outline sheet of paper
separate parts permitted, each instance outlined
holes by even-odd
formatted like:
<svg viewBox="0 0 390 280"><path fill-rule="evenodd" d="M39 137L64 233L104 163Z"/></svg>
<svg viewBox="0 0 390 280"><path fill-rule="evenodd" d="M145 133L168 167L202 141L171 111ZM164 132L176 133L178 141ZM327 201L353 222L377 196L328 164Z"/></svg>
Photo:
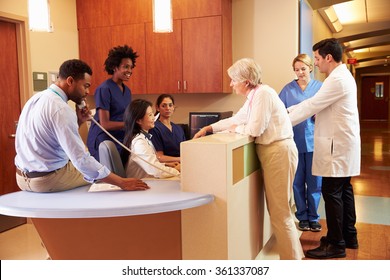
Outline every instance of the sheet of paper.
<svg viewBox="0 0 390 280"><path fill-rule="evenodd" d="M91 185L88 191L89 192L93 192L110 191L119 191L123 190L119 187L115 185L104 183L95 183Z"/></svg>

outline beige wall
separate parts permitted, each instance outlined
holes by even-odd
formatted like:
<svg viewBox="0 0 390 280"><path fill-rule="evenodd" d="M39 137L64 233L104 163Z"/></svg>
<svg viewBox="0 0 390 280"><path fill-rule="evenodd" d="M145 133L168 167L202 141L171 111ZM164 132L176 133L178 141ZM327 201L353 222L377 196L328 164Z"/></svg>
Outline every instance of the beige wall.
<svg viewBox="0 0 390 280"><path fill-rule="evenodd" d="M321 16L317 11L313 11L313 42L314 44L326 38L330 38L334 36L326 24L323 20ZM325 78L325 74L319 72L317 67L314 67L314 78L323 81Z"/></svg>
<svg viewBox="0 0 390 280"><path fill-rule="evenodd" d="M233 61L243 57L251 57L258 61L263 70L263 82L275 88L279 92L284 85L294 77L290 65L291 59L296 56L298 49L298 0L232 0L233 4ZM64 60L78 57L78 45L76 11L75 0L56 0L50 1L51 15L54 28L54 33L44 33L30 32L31 67L32 71L57 71L58 67ZM237 111L244 102L243 98L234 94L181 94L175 96L177 108L173 121L180 123L188 123L188 111ZM21 16L27 17L27 0L0 0L0 11ZM133 98L144 98L154 102L158 95L137 95ZM198 79L202 79L201 72Z"/></svg>
<svg viewBox="0 0 390 280"><path fill-rule="evenodd" d="M31 61L30 63L32 71L48 72L49 71L57 71L61 63L67 59L78 58L79 54L78 49L78 38L76 14L76 0L52 0L50 3L51 17L54 27L54 33L36 32L29 32ZM2 12L17 16L28 17L28 13L27 0L0 0L0 12Z"/></svg>

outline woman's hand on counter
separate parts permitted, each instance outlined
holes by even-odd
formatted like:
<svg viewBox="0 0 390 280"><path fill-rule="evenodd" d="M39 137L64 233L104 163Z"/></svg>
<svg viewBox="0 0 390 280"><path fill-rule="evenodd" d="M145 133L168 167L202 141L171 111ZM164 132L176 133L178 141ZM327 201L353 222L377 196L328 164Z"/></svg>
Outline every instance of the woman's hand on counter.
<svg viewBox="0 0 390 280"><path fill-rule="evenodd" d="M180 162L169 162L165 163L165 166L167 166L175 169L179 171L179 172L181 171L181 167Z"/></svg>
<svg viewBox="0 0 390 280"><path fill-rule="evenodd" d="M212 133L213 131L211 126L206 126L202 128L194 135L193 139L199 138L204 136L208 133L206 132L210 132Z"/></svg>

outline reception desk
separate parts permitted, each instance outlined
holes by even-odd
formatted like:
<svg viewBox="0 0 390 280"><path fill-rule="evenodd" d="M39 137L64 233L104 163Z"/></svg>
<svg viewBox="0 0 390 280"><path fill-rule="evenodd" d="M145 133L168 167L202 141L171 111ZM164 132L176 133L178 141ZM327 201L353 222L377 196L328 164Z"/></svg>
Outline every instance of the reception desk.
<svg viewBox="0 0 390 280"><path fill-rule="evenodd" d="M22 191L0 196L0 213L4 215L26 217L30 217L40 236L51 258L68 260L81 259L97 260L102 259L109 259L113 260L122 259L182 259L181 218L181 210L192 208L211 203L214 199L213 195L196 192L182 192L179 180L145 180L151 188L145 191L131 191L88 192L89 186L82 187L67 191L54 193L35 193Z"/></svg>
<svg viewBox="0 0 390 280"><path fill-rule="evenodd" d="M213 194L215 198L214 202L203 207L190 209L182 212L182 249L183 259L243 259L247 260L255 259L272 235L269 217L267 211L260 166L255 149L255 145L251 137L230 133L219 133L181 143L181 158L182 166L181 183L183 191L207 193Z"/></svg>

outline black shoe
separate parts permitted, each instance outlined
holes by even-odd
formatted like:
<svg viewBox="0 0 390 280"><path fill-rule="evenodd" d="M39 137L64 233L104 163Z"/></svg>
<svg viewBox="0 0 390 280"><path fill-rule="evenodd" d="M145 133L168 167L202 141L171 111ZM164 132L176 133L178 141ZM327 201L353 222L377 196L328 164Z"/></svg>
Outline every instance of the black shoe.
<svg viewBox="0 0 390 280"><path fill-rule="evenodd" d="M316 249L308 250L306 253L306 257L311 258L320 259L341 258L346 257L345 249L338 246L336 246L332 244L327 241L326 237L322 237L320 241L321 242L319 247L315 248Z"/></svg>
<svg viewBox="0 0 390 280"><path fill-rule="evenodd" d="M353 237L348 239L346 239L346 248L353 249L358 249L359 245L358 246L358 241L356 236Z"/></svg>
<svg viewBox="0 0 390 280"><path fill-rule="evenodd" d="M309 231L310 229L309 221L307 220L302 220L304 221L299 221L298 225L298 229L302 231Z"/></svg>
<svg viewBox="0 0 390 280"><path fill-rule="evenodd" d="M311 221L313 222L309 222L310 230L313 232L317 232L321 231L322 227L321 224L316 221Z"/></svg>

